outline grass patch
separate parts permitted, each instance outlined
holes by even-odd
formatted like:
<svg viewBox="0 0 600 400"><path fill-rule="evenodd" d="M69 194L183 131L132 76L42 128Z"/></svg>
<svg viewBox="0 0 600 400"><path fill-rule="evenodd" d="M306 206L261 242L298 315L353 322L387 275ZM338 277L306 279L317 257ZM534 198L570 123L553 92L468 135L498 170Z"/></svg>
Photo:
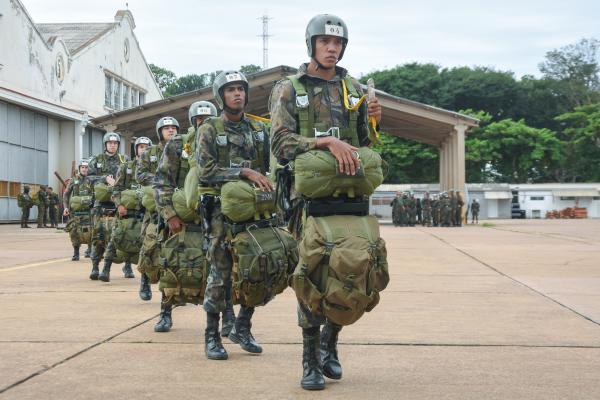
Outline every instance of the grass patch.
<svg viewBox="0 0 600 400"><path fill-rule="evenodd" d="M481 225L484 227L495 227L495 224L487 222L485 222Z"/></svg>

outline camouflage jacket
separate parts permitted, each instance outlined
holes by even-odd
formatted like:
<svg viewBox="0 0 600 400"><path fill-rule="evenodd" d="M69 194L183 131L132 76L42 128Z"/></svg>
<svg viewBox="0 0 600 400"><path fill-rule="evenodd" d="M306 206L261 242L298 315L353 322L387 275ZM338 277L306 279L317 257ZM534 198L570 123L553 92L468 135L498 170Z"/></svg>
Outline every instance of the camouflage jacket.
<svg viewBox="0 0 600 400"><path fill-rule="evenodd" d="M120 196L121 192L125 190L134 189L138 187L138 185L135 179L136 175L137 161L139 160L134 159L120 165L115 178L115 183L112 189L112 199L116 206L120 205Z"/></svg>
<svg viewBox="0 0 600 400"><path fill-rule="evenodd" d="M49 193L48 196L48 205L51 206L56 206L60 204L60 200L58 194L56 193Z"/></svg>
<svg viewBox="0 0 600 400"><path fill-rule="evenodd" d="M200 127L196 138L196 150L195 155L199 170L199 179L202 184L210 186L219 186L227 182L239 180L242 167L251 168L265 175L269 170L270 161L269 138L263 123L249 120L245 115L240 122L228 121L223 114L220 116L207 119ZM217 127L220 123L226 132L217 132Z"/></svg>
<svg viewBox="0 0 600 400"><path fill-rule="evenodd" d="M189 168L188 158L191 156L184 148L184 144L188 141L187 135L177 134L170 139L165 146L157 167L153 182L157 210L160 216L166 221L176 215L173 205L172 198L174 192L176 188L182 188Z"/></svg>
<svg viewBox="0 0 600 400"><path fill-rule="evenodd" d="M135 175L136 182L142 186L148 186L152 185L157 168L165 147L163 143L159 141L159 144L151 146L144 151L138 160Z"/></svg>
<svg viewBox="0 0 600 400"><path fill-rule="evenodd" d="M27 193L23 192L18 195L18 203L20 208L31 208L34 204L32 197Z"/></svg>
<svg viewBox="0 0 600 400"><path fill-rule="evenodd" d="M38 205L48 206L48 197L47 193L45 189L40 189L37 193L37 199Z"/></svg>
<svg viewBox="0 0 600 400"><path fill-rule="evenodd" d="M121 154L109 155L104 152L93 157L89 162L88 179L94 184L101 182L102 183L106 183L106 177L109 175L116 177L119 167L128 160L126 156Z"/></svg>
<svg viewBox="0 0 600 400"><path fill-rule="evenodd" d="M63 204L64 208L68 209L71 196L91 196L93 192L91 181L87 177L77 173L71 180L68 185L66 190L63 195Z"/></svg>
<svg viewBox="0 0 600 400"><path fill-rule="evenodd" d="M299 116L294 87L288 79L283 79L276 83L270 95L269 108L271 115L271 149L278 162L284 165L300 154L316 148L316 137L304 137L299 134ZM326 131L331 127L338 127L342 129L349 127L349 115L343 103L342 81L347 74L346 70L340 67L336 67L336 76L329 81L307 74L307 64L302 64L296 76L305 85L307 92L311 94L310 99L314 113L314 126L320 131ZM357 124L357 135L360 146L366 146L370 144L368 118L366 105L364 101L359 108ZM353 85L361 96L362 90L360 84L352 78Z"/></svg>
<svg viewBox="0 0 600 400"><path fill-rule="evenodd" d="M425 210L430 210L432 207L432 200L429 198L423 198L422 202L421 200L422 208Z"/></svg>

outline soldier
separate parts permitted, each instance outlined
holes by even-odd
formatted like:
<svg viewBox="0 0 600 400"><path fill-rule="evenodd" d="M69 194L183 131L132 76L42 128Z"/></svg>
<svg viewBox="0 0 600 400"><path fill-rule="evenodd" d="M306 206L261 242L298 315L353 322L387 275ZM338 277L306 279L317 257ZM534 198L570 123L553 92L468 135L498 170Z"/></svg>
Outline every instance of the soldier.
<svg viewBox="0 0 600 400"><path fill-rule="evenodd" d="M480 208L480 205L477 199L473 199L471 205L472 223L473 224L474 224L476 220L478 224L478 216Z"/></svg>
<svg viewBox="0 0 600 400"><path fill-rule="evenodd" d="M412 227L414 227L416 223L416 215L417 211L416 206L416 201L414 197L414 194L412 192L408 194L407 201L407 206L406 206L408 217L408 225Z"/></svg>
<svg viewBox="0 0 600 400"><path fill-rule="evenodd" d="M141 274L141 280L139 292L140 298L145 301L149 301L152 297L152 292L150 286L151 281L157 282L158 278L160 249L158 243L158 214L156 211L152 212L147 209L143 218L141 233L143 240L139 255L138 270ZM144 151L138 161L136 172L136 180L139 185L144 186L152 186L157 168L165 146L171 137L177 133L179 128L176 120L172 118L172 122L165 124L165 118L161 118L157 123L156 130L158 141L158 145L153 145ZM165 325L170 325L166 320ZM169 310L169 321L170 319L170 308Z"/></svg>
<svg viewBox="0 0 600 400"><path fill-rule="evenodd" d="M117 214L117 218L121 219L128 218L141 218L139 209L128 209L121 201L121 194L124 190L137 189L137 183L135 179L137 162L144 150L153 143L149 138L143 136L136 139L134 146L135 158L126 162L121 164L118 168L112 190L112 199L116 207ZM105 282L110 282L110 272L113 261L117 254L117 247L114 237L118 224L114 219L111 232L106 232L109 237L103 257L105 261L102 273L100 275L99 279ZM122 271L125 278L135 278L131 266L132 260L132 254L126 254Z"/></svg>
<svg viewBox="0 0 600 400"><path fill-rule="evenodd" d="M456 191L455 194L456 201L455 222L458 227L462 226L462 216L463 218L462 212L464 204L461 193L458 191Z"/></svg>
<svg viewBox="0 0 600 400"><path fill-rule="evenodd" d="M345 89L352 84L354 93L360 97L362 93L360 84L354 79L347 77L347 71L335 64L343 57L348 41L347 25L339 18L333 15L322 14L312 18L306 29L306 43L310 62L300 66L298 73L291 79L280 80L274 87L270 99L270 109L272 117L272 152L280 164L285 165L300 154L315 149L328 149L338 161L340 173L353 175L360 164L356 151L359 146L368 146L376 128L369 128L368 116L373 116L378 123L381 118L381 107L376 99L361 104L357 110L351 112L345 104ZM337 354L337 341L341 326L326 320L324 316L310 310L300 301L298 307L298 321L303 337L303 374L300 386L307 390L324 390L324 375L332 379L341 379L342 369ZM292 191L291 196L296 210L289 227L296 236L301 236L302 202L296 193ZM348 132L344 140L331 133L336 132ZM324 329L320 333L320 327L324 323ZM329 136L319 132L330 132ZM307 125L315 129L306 129Z"/></svg>
<svg viewBox="0 0 600 400"><path fill-rule="evenodd" d="M429 196L429 192L426 192L423 199L421 203L422 205L423 218L422 219L422 226L431 226L432 208L432 201Z"/></svg>
<svg viewBox="0 0 600 400"><path fill-rule="evenodd" d="M89 279L96 280L100 279L106 282L109 280L110 263L108 268L103 268L103 272L101 276L99 274L99 264L102 259L107 241L110 237L110 222L114 215L115 209L114 203L111 200L101 201L96 197L92 214L93 227L92 236L93 249L92 254L92 270ZM107 132L103 138L104 152L92 158L89 163L88 177L93 185L104 184L112 187L115 183L115 177L121 164L127 161L127 156L118 153L121 139L117 133L111 132Z"/></svg>
<svg viewBox="0 0 600 400"><path fill-rule="evenodd" d="M30 190L30 186L24 186L23 193L19 194L18 199L18 206L22 209L21 222L21 228L30 228L28 225L30 210L33 205L33 200L29 194Z"/></svg>
<svg viewBox="0 0 600 400"><path fill-rule="evenodd" d="M432 199L431 205L432 209L432 223L434 227L440 226L439 225L439 220L440 222L439 213L439 202L438 195L434 195Z"/></svg>
<svg viewBox="0 0 600 400"><path fill-rule="evenodd" d="M58 228L58 207L60 200L58 194L54 193L52 187L47 187L48 201L48 207L49 217L51 228Z"/></svg>
<svg viewBox="0 0 600 400"><path fill-rule="evenodd" d="M390 204L392 208L392 219L394 226L398 226L400 223L400 219L401 197L401 192L397 191L395 197Z"/></svg>
<svg viewBox="0 0 600 400"><path fill-rule="evenodd" d="M49 228L47 225L47 214L48 198L46 189L46 185L41 185L37 193L37 207L38 211L37 222L37 228Z"/></svg>
<svg viewBox="0 0 600 400"><path fill-rule="evenodd" d="M91 182L87 179L88 169L88 164L87 160L80 160L78 167L78 172L70 181L63 196L63 215L70 218L69 229L69 233L74 251L71 261L78 261L80 258L80 251L81 241L78 232L78 225L82 223L89 225L91 221L89 210L74 212L73 216L70 209L71 196L90 196L90 203L93 192L93 188ZM88 250L90 246L88 243Z"/></svg>
<svg viewBox="0 0 600 400"><path fill-rule="evenodd" d="M420 198L416 198L416 212L417 222L418 224L422 224L422 203Z"/></svg>
<svg viewBox="0 0 600 400"><path fill-rule="evenodd" d="M440 214L441 226L448 227L452 226L452 222L451 205L450 198L447 192L442 192L440 200Z"/></svg>
<svg viewBox="0 0 600 400"><path fill-rule="evenodd" d="M270 161L269 138L264 124L249 120L244 111L249 99L248 92L249 86L246 77L239 71L228 71L218 74L213 84L213 93L222 112L219 117L209 119L198 130L195 155L199 170L199 177L201 185L219 190L224 183L245 179L253 183L263 191L272 191L273 185L265 175L269 170ZM209 226L209 244L207 258L210 264L210 269L203 306L207 314L207 325L205 333L205 351L207 358L219 360L227 359L228 355L222 344L218 330L219 312L226 310L228 285L231 285L232 255L226 240L225 220L219 201L214 201L211 208L204 210L204 223ZM251 332L251 319L255 309L242 304L229 338L233 342L239 344L243 350L252 353L262 353L262 348L255 340Z"/></svg>

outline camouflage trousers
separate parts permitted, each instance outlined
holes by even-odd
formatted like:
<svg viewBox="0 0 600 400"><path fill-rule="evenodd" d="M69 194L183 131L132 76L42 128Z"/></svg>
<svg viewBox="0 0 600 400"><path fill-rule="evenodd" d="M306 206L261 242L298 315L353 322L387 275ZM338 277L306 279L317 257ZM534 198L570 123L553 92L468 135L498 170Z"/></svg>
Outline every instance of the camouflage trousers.
<svg viewBox="0 0 600 400"><path fill-rule="evenodd" d="M432 217L431 209L429 208L424 208L423 211L422 224L423 226L427 225L431 225L431 215Z"/></svg>
<svg viewBox="0 0 600 400"><path fill-rule="evenodd" d="M224 216L221 211L220 206L215 206L211 216L211 222L209 238L210 241L208 250L207 259L210 265L203 306L206 312L213 313L219 313L224 311L226 307L226 302L231 302L231 275L233 263L231 251L227 243Z"/></svg>
<svg viewBox="0 0 600 400"><path fill-rule="evenodd" d="M39 227L46 224L47 220L46 211L46 206L44 205L38 205L37 207L38 211L37 222L38 227Z"/></svg>
<svg viewBox="0 0 600 400"><path fill-rule="evenodd" d="M100 262L106 255L107 245L110 239L112 228L112 222L114 218L111 214L104 213L102 209L95 208L92 212L92 222L93 226L92 231L92 249L91 260L94 262ZM110 259L114 258L114 254L109 254Z"/></svg>
<svg viewBox="0 0 600 400"><path fill-rule="evenodd" d="M151 213L146 212L143 220L141 233L143 240L139 255L139 261L137 266L138 272L146 274L149 278L151 283L157 283L159 279L160 263L160 246L158 240L158 226L157 221L153 218Z"/></svg>
<svg viewBox="0 0 600 400"><path fill-rule="evenodd" d="M89 225L91 222L89 217L71 216L71 217L65 228L69 233L70 239L73 247L80 247L82 241L79 235L80 225L83 224Z"/></svg>
<svg viewBox="0 0 600 400"><path fill-rule="evenodd" d="M28 224L30 212L30 207L22 207L21 210L22 210L21 221L21 225L22 227Z"/></svg>
<svg viewBox="0 0 600 400"><path fill-rule="evenodd" d="M56 226L58 225L58 210L57 206L53 205L50 205L48 209L49 215L49 220L51 224L51 225Z"/></svg>

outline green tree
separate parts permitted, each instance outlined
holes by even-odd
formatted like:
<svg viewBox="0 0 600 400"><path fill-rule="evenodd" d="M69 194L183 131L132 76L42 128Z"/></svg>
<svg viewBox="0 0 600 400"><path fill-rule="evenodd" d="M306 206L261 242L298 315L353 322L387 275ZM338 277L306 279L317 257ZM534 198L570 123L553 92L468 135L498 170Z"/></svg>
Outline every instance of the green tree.
<svg viewBox="0 0 600 400"><path fill-rule="evenodd" d="M177 79L175 73L171 71L153 64L149 64L149 67L162 93L164 94L168 87L175 83Z"/></svg>
<svg viewBox="0 0 600 400"><path fill-rule="evenodd" d="M555 119L560 122L563 128L563 135L568 139L565 148L565 158L563 164L562 174L559 178L562 180L585 182L596 182L600 180L600 168L598 168L598 163L600 159L600 104L591 104L576 108L574 111L563 114Z"/></svg>
<svg viewBox="0 0 600 400"><path fill-rule="evenodd" d="M381 133L380 141L374 148L389 165L389 171L385 181L387 183L433 183L438 181L439 169L438 150L432 146Z"/></svg>
<svg viewBox="0 0 600 400"><path fill-rule="evenodd" d="M260 66L252 64L248 64L250 65L242 65L239 70L241 72L246 75L248 75L256 73L261 71L262 69Z"/></svg>

